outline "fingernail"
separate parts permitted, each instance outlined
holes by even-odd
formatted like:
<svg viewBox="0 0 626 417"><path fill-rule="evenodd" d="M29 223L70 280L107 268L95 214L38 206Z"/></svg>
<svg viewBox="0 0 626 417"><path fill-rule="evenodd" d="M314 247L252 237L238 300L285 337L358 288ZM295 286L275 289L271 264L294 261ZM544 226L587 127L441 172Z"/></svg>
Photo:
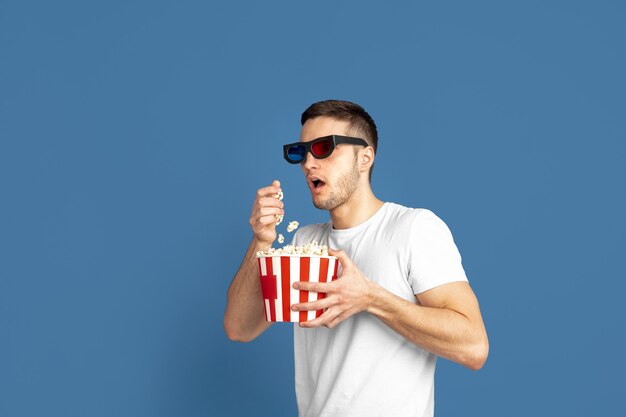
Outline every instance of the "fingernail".
<svg viewBox="0 0 626 417"><path fill-rule="evenodd" d="M294 289L298 289L299 288L299 284L298 283L294 283L293 286Z"/></svg>

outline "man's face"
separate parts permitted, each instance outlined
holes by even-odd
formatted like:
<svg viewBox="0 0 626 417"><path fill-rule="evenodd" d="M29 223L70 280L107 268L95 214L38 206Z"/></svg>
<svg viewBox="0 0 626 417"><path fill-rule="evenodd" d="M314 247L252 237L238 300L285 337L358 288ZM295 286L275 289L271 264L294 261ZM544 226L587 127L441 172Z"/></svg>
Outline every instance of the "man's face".
<svg viewBox="0 0 626 417"><path fill-rule="evenodd" d="M347 202L358 187L359 175L357 153L354 145L344 144L338 144L329 157L322 159L317 159L307 152L306 160L301 166L313 198L313 203L318 209L331 210ZM308 142L317 138L334 134L348 136L348 122L336 120L328 117L321 116L306 121L302 128L300 142Z"/></svg>

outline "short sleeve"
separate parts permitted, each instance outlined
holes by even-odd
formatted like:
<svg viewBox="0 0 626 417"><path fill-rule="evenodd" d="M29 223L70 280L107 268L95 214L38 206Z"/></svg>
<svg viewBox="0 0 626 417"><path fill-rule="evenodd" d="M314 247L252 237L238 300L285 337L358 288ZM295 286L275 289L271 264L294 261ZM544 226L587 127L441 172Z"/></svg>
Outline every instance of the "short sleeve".
<svg viewBox="0 0 626 417"><path fill-rule="evenodd" d="M292 239L290 243L291 245L298 246L298 238L300 230L301 229L299 229L294 232Z"/></svg>
<svg viewBox="0 0 626 417"><path fill-rule="evenodd" d="M415 213L410 229L409 246L409 268L408 281L415 295L433 288L450 282L463 281L468 281L461 260L461 256L454 242L451 232L445 223L431 211L424 209L418 209Z"/></svg>

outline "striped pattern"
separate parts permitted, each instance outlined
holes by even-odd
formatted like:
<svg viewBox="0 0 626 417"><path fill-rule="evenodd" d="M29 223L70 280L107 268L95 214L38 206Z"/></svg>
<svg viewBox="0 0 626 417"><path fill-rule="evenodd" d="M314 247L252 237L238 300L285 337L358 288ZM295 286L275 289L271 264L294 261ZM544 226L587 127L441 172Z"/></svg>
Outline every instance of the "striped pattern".
<svg viewBox="0 0 626 417"><path fill-rule="evenodd" d="M329 282L337 278L338 262L336 257L330 256L274 256L272 257L259 257L258 262L262 292L265 305L265 315L267 321L276 322L301 322L308 321L320 316L323 310L295 312L291 310L291 304L313 301L324 298L327 294L295 290L292 283L299 281L322 282Z"/></svg>

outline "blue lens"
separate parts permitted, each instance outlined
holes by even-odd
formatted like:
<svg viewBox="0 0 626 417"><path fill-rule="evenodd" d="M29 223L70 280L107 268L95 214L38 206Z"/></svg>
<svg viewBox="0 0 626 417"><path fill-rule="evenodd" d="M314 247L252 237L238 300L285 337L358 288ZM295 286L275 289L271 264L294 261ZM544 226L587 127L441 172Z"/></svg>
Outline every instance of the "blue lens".
<svg viewBox="0 0 626 417"><path fill-rule="evenodd" d="M302 161L305 157L306 151L306 147L303 145L294 145L289 148L287 154L288 152L288 157L292 160L296 162L298 162Z"/></svg>

